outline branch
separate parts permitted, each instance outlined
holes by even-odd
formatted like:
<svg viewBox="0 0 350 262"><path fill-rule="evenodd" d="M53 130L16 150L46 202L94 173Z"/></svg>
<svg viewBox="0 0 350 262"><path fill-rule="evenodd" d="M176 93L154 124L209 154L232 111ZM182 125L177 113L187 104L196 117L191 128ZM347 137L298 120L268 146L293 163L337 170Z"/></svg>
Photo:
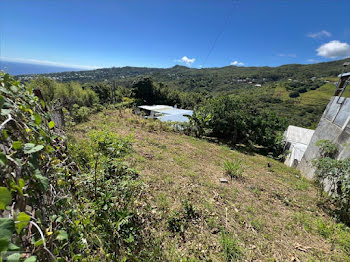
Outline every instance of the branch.
<svg viewBox="0 0 350 262"><path fill-rule="evenodd" d="M8 117L9 118L5 120L0 126L0 130L4 128L7 123L12 120L14 119L12 117L9 113Z"/></svg>
<svg viewBox="0 0 350 262"><path fill-rule="evenodd" d="M40 228L35 222L31 221L29 221L30 223L36 227L39 232L40 235L43 241L43 246L46 251L50 254L53 259L53 261L57 261L55 257L50 251L51 250L47 249L45 240L44 235Z"/></svg>

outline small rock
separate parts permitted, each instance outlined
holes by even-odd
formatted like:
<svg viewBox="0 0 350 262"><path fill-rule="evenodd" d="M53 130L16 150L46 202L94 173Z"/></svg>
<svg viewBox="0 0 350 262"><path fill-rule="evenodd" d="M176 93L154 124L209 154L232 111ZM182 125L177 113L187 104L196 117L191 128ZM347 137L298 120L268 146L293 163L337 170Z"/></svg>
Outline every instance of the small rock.
<svg viewBox="0 0 350 262"><path fill-rule="evenodd" d="M211 233L214 234L216 234L220 232L221 231L217 228L213 228L215 229L212 229Z"/></svg>
<svg viewBox="0 0 350 262"><path fill-rule="evenodd" d="M257 188L253 185L249 185L248 188L251 190L255 190Z"/></svg>
<svg viewBox="0 0 350 262"><path fill-rule="evenodd" d="M219 179L221 183L228 183L228 180L224 178L221 178Z"/></svg>

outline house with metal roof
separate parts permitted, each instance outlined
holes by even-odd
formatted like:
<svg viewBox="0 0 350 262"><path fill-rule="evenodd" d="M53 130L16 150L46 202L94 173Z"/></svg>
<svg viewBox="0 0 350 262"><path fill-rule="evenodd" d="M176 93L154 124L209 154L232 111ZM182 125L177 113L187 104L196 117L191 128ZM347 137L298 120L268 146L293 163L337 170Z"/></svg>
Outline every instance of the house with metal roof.
<svg viewBox="0 0 350 262"><path fill-rule="evenodd" d="M150 118L157 119L164 122L168 121L175 122L187 122L189 121L188 117L185 116L188 115L192 115L194 111L190 110L180 109L178 108L166 105L141 105L143 106L138 106L138 108L139 112L143 112L146 118Z"/></svg>

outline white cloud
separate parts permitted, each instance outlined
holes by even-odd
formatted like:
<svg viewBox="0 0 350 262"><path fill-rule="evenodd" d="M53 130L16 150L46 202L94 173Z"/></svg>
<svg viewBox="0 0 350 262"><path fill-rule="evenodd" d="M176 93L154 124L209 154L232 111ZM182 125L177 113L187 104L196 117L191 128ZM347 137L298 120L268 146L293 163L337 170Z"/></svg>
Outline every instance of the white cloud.
<svg viewBox="0 0 350 262"><path fill-rule="evenodd" d="M296 56L296 54L286 54L280 53L282 54L278 54L278 56L283 57L288 57L295 58Z"/></svg>
<svg viewBox="0 0 350 262"><path fill-rule="evenodd" d="M230 63L230 65L239 66L244 66L244 63L242 62L236 61L234 61Z"/></svg>
<svg viewBox="0 0 350 262"><path fill-rule="evenodd" d="M344 57L350 55L350 45L346 43L341 42L337 40L334 40L322 45L318 48L316 49L318 57L319 56L325 57L327 58L331 58Z"/></svg>
<svg viewBox="0 0 350 262"><path fill-rule="evenodd" d="M307 62L314 63L320 62L318 60L314 59L308 59Z"/></svg>
<svg viewBox="0 0 350 262"><path fill-rule="evenodd" d="M322 31L314 33L308 33L307 36L311 38L318 38L327 37L331 37L332 35L331 33L325 30L322 30Z"/></svg>
<svg viewBox="0 0 350 262"><path fill-rule="evenodd" d="M66 64L57 62L41 60L31 59L14 58L4 57L0 57L0 60L11 62L23 63L34 64L51 66L64 67L68 68L87 69L96 69L101 67L95 66L78 65L70 64Z"/></svg>
<svg viewBox="0 0 350 262"><path fill-rule="evenodd" d="M196 59L195 58L191 58L191 59L186 56L184 56L180 59L175 60L175 62L179 62L184 63L189 66L194 63Z"/></svg>

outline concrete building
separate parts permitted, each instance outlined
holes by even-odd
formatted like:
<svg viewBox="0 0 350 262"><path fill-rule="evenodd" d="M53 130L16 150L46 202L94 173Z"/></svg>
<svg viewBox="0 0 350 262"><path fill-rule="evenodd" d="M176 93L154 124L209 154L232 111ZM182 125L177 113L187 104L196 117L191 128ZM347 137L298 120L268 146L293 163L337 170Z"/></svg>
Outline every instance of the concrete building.
<svg viewBox="0 0 350 262"><path fill-rule="evenodd" d="M286 142L286 146L285 149L289 151L289 152L284 163L289 166L291 167L295 167L298 165L302 158L308 146L315 131L313 130L295 126L290 125L284 134L284 141Z"/></svg>
<svg viewBox="0 0 350 262"><path fill-rule="evenodd" d="M315 170L312 164L313 159L320 157L319 149L316 145L316 142L320 140L328 140L337 145L338 147L338 153L336 157L337 160L350 158L350 98L341 97L346 87L350 80L350 73L346 73L339 75L339 80L335 94L331 99L324 112L317 127L305 152L300 162L297 167L306 178L313 179L314 177Z"/></svg>

